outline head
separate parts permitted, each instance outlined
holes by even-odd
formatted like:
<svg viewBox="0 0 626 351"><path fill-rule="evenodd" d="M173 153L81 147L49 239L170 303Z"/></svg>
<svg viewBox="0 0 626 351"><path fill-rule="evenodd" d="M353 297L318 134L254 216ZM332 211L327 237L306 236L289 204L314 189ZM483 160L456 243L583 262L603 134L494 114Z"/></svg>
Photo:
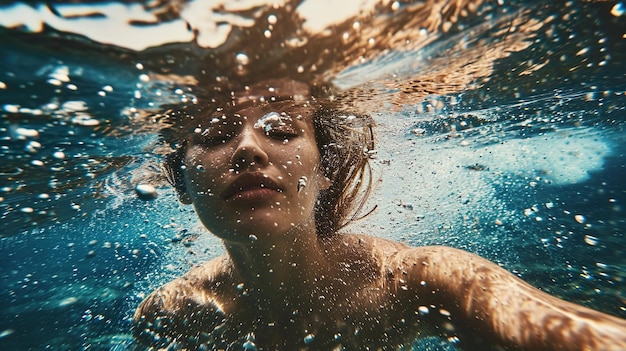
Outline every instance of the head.
<svg viewBox="0 0 626 351"><path fill-rule="evenodd" d="M212 196L217 202L222 194L197 194L201 192L222 191L245 172L268 178L266 186L278 191L268 195L274 204L268 211L279 211L275 217L285 218L292 225L299 220L313 220L318 237L332 236L357 217L369 193L371 185L369 162L369 151L373 150L372 122L370 118L341 111L329 101L323 102L312 97L307 86L299 82L282 80L266 82L232 93L230 101L213 102L192 110L186 109L170 110L167 117L173 121L174 130L180 131L176 149L167 156L164 166L169 180L184 203L193 203L201 219L209 214L202 214L203 210L214 211L204 223L213 233L231 230L229 222L220 219L233 213L216 213L212 207L196 204L202 200L199 195ZM234 215L261 220L264 212L259 209L265 198L241 193L231 200ZM280 131L276 136L273 129L281 126L291 131ZM206 136L213 138L208 147L202 141ZM212 222L226 223L226 228ZM251 206L255 212L246 212ZM296 135L286 135L295 131ZM208 174L215 170L219 173Z"/></svg>

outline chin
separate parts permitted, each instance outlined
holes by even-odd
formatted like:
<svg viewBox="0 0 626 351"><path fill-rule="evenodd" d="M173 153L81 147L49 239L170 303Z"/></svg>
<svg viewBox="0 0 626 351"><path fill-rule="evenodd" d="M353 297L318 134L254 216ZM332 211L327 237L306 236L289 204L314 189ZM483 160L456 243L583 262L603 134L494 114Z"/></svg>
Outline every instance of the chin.
<svg viewBox="0 0 626 351"><path fill-rule="evenodd" d="M206 209L199 215L205 227L212 233L223 240L238 242L249 242L250 240L271 239L271 237L281 237L296 227L302 227L306 223L310 223L314 226L313 216L314 218L313 210L311 209L310 221L299 214L295 214L289 211L284 211L278 207L263 206L258 208L252 209L233 208L223 209L217 214Z"/></svg>
<svg viewBox="0 0 626 351"><path fill-rule="evenodd" d="M212 233L221 239L224 240L242 243L248 242L252 242L263 239L269 239L274 236L284 234L294 227L288 223L283 223L283 220L279 221L274 220L271 218L263 218L261 219L235 220L235 224L227 227L223 226L218 227L209 223L205 227Z"/></svg>

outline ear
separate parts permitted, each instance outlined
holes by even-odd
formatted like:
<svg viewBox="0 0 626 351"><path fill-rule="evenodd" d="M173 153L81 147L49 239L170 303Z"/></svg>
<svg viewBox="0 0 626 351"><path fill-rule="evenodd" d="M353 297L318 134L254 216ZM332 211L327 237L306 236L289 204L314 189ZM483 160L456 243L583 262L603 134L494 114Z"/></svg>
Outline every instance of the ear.
<svg viewBox="0 0 626 351"><path fill-rule="evenodd" d="M193 204L192 203L192 201L190 196L189 196L187 192L184 192L179 194L179 201L184 204L187 205Z"/></svg>

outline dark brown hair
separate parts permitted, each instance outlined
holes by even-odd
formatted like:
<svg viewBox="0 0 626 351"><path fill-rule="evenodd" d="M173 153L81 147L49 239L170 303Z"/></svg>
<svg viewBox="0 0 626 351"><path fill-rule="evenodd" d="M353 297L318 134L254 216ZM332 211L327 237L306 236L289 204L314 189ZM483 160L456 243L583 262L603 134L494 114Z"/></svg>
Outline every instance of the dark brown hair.
<svg viewBox="0 0 626 351"><path fill-rule="evenodd" d="M332 180L329 188L320 192L315 209L316 228L319 236L330 236L354 220L359 218L361 212L369 196L372 185L372 176L369 161L374 151L374 138L372 129L373 123L370 116L351 114L339 110L330 103L321 105L314 115L313 122L316 141L320 155L320 162L323 175Z"/></svg>

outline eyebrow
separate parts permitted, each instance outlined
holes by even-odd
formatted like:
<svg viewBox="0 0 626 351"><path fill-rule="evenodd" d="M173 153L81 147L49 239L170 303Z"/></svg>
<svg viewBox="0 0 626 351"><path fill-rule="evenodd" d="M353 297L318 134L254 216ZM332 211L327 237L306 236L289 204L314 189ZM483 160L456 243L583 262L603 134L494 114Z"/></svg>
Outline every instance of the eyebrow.
<svg viewBox="0 0 626 351"><path fill-rule="evenodd" d="M307 101L306 97L301 96L285 95L270 95L266 96L262 95L245 95L237 97L233 95L233 101L232 107L243 106L255 105L259 104L280 102L287 101L291 101L295 102L300 101Z"/></svg>
<svg viewBox="0 0 626 351"><path fill-rule="evenodd" d="M291 96L273 96L268 99L254 99L244 100L241 102L237 102L233 104L229 104L225 109L241 111L241 110L249 108L271 106L275 104L279 104L289 102L293 103L294 106L300 106L306 104L310 104L312 100L299 100L295 99Z"/></svg>
<svg viewBox="0 0 626 351"><path fill-rule="evenodd" d="M238 105L223 107L217 107L212 111L208 111L207 116L232 115L238 114L242 116L247 115L250 111L248 110L253 110L265 112L272 111L281 113L282 112L289 112L290 109L307 109L310 113L314 112L315 108L309 101L303 102L298 102L291 99L284 99L275 101L258 103L260 102L248 102Z"/></svg>

